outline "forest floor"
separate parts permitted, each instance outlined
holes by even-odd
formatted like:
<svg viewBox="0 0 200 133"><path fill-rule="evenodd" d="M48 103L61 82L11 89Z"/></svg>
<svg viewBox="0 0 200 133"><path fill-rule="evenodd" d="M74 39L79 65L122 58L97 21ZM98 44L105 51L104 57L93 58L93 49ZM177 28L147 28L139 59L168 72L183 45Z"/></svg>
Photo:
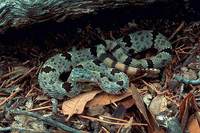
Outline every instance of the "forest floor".
<svg viewBox="0 0 200 133"><path fill-rule="evenodd" d="M149 9L142 12L138 10L132 13L128 9L124 11L119 10L110 12L102 12L94 16L85 16L80 19L72 21L68 20L64 23L56 24L52 22L43 24L36 25L15 31L11 30L0 36L0 120L0 132L17 132L21 131L28 132L64 132L71 131L76 132L80 131L102 133L116 132L120 133L124 132L151 133L149 132L163 133L170 130L175 130L170 133L178 132L179 129L186 131L188 130L192 133L200 132L198 121L200 124L200 114L199 110L200 98L200 85L186 84L175 80L173 75L182 75L189 79L194 80L199 78L198 71L200 71L200 22L192 20L188 20L184 18L183 12L180 12L173 16L167 13L156 13L156 15L152 13L147 13ZM154 30L161 33L166 36L171 43L173 48L173 59L165 68L162 72L160 77L155 79L139 77L132 78L129 91L121 95L112 95L96 90L92 90L84 92L73 98L66 98L59 100L58 113L51 116L52 107L50 97L44 94L38 84L37 80L37 76L42 64L50 57L60 52L66 52L73 46L79 48L83 48L98 44L103 36L106 39L118 38L138 30Z"/></svg>

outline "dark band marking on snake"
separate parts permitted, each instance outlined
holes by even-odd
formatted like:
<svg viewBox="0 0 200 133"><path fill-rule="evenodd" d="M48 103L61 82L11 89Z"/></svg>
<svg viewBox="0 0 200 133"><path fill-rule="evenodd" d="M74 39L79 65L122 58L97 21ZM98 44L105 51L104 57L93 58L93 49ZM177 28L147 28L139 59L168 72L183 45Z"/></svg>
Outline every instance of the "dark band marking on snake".
<svg viewBox="0 0 200 133"><path fill-rule="evenodd" d="M170 42L162 34L144 30L132 33L124 37L114 40L105 40L105 44L99 44L94 48L89 48L78 50L73 49L65 54L58 54L50 58L44 63L38 76L38 81L40 86L43 90L46 93L50 96L57 99L62 98L65 96L72 97L77 95L86 87L88 82L98 85L101 89L108 93L115 94L120 94L128 89L129 85L129 79L127 75L136 75L146 73L150 75L159 73L159 69L164 67L171 60L172 56L172 47ZM156 55L146 59L137 59L133 57L134 55L152 47L158 51ZM64 83L60 78L60 74L70 72L68 79Z"/></svg>

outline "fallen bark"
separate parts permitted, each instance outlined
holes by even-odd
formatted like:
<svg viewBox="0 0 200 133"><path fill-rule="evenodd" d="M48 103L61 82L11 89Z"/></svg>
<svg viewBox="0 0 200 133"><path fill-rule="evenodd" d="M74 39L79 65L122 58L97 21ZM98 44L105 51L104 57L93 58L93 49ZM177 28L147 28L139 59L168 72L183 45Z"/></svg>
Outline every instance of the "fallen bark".
<svg viewBox="0 0 200 133"><path fill-rule="evenodd" d="M67 17L71 18L78 17L84 14L90 14L96 12L100 10L108 9L112 9L133 5L144 5L155 2L156 1L162 1L160 0L0 0L0 31L2 32L11 27L18 28L31 25L35 23L39 23L51 20L58 22L63 22ZM166 0L161 0L164 1L168 1Z"/></svg>

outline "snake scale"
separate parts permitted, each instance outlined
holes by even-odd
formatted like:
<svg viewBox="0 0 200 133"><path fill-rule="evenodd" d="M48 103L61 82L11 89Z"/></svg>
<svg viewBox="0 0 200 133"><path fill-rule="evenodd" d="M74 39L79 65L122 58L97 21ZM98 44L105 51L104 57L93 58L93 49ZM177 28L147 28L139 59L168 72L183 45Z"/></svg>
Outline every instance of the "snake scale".
<svg viewBox="0 0 200 133"><path fill-rule="evenodd" d="M162 68L171 60L172 56L172 47L170 42L161 33L157 33L153 31L145 30L129 33L127 36L122 37L115 40L105 40L105 43L98 44L95 47L82 49L80 50L73 49L65 54L57 54L46 61L43 65L40 71L38 76L38 80L39 84L43 91L53 98L59 99L65 96L72 97L78 95L89 83L97 85L104 91L108 93L115 94L120 94L124 92L128 89L129 83L129 79L127 75L138 75L143 73L154 74L159 72L158 69ZM157 50L157 54L148 58L140 59L133 58L135 55L150 48L153 48ZM65 82L61 79L61 75L66 75L67 72L71 72L68 78Z"/></svg>

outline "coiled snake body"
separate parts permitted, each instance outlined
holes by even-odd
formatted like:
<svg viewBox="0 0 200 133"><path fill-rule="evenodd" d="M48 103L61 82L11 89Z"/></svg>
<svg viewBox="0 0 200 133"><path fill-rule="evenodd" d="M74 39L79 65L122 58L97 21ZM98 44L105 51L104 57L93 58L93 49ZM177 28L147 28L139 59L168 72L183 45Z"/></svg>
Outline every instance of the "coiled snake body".
<svg viewBox="0 0 200 133"><path fill-rule="evenodd" d="M83 88L84 89L88 82L97 84L101 89L109 93L114 94L119 94L127 90L129 85L129 80L127 74L135 75L143 73L148 73L149 75L159 72L155 69L148 69L151 68L162 68L170 61L172 57L171 52L172 48L170 42L162 34L158 33L157 34L152 31L144 31L146 30L132 33L124 37L114 40L106 40L104 44L100 44L93 48L88 48L80 50L73 50L65 54L58 54L48 59L44 64L41 69L38 76L38 80L39 84L43 91L52 97L57 99L66 96L72 97L79 94ZM134 55L147 49L151 48L152 47L158 51L156 55L151 57L147 59L138 59L134 58ZM67 82L63 82L60 78L62 74L71 71L70 75L67 80Z"/></svg>

